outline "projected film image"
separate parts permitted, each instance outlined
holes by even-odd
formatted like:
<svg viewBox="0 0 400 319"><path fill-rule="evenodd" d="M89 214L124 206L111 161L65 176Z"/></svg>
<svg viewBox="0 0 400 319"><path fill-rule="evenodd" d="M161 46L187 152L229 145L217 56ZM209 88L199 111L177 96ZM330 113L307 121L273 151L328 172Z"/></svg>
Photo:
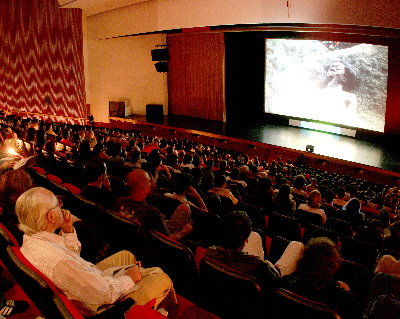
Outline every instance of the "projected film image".
<svg viewBox="0 0 400 319"><path fill-rule="evenodd" d="M384 132L387 89L388 61L388 46L330 41L278 39L266 39L265 101L265 112L305 119L315 120L353 127Z"/></svg>

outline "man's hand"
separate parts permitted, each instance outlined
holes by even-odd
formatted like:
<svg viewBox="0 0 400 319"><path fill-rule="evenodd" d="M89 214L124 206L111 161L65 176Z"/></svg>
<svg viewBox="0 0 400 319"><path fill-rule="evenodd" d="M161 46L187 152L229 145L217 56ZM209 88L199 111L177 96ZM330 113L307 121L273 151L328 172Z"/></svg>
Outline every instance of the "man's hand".
<svg viewBox="0 0 400 319"><path fill-rule="evenodd" d="M142 275L138 267L134 267L134 268L128 270L126 273L127 276L131 277L135 284L141 280L142 276Z"/></svg>
<svg viewBox="0 0 400 319"><path fill-rule="evenodd" d="M73 220L72 216L68 210L61 209L64 221L60 226L63 232L66 233L73 233L74 231L73 223L72 218Z"/></svg>

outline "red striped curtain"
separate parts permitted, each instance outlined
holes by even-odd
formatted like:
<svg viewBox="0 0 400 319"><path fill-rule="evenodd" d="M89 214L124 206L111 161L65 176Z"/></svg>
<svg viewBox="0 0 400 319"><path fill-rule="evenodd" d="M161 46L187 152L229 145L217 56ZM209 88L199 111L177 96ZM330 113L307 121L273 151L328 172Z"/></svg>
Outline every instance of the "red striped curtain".
<svg viewBox="0 0 400 319"><path fill-rule="evenodd" d="M223 33L197 33L192 34L176 34L167 36L167 43L170 56L168 77L169 101L169 112L173 114L182 115L220 121L225 121L225 97L224 76L225 72L224 63L224 37Z"/></svg>
<svg viewBox="0 0 400 319"><path fill-rule="evenodd" d="M0 1L0 109L16 112L27 112L37 114L46 114L65 117L78 118L85 117L85 95L83 55L82 14L81 9L59 9L58 0L14 0L10 1Z"/></svg>

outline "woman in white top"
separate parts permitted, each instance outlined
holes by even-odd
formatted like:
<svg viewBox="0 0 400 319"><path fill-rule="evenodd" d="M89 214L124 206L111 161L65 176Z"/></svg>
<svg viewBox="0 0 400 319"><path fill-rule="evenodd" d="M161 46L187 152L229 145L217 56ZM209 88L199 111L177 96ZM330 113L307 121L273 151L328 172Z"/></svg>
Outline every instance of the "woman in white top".
<svg viewBox="0 0 400 319"><path fill-rule="evenodd" d="M322 219L322 224L324 225L326 221L327 218L325 213L324 210L320 209L319 207L321 200L321 193L317 190L312 190L309 195L307 204L300 204L298 208L304 210L312 212L321 215Z"/></svg>

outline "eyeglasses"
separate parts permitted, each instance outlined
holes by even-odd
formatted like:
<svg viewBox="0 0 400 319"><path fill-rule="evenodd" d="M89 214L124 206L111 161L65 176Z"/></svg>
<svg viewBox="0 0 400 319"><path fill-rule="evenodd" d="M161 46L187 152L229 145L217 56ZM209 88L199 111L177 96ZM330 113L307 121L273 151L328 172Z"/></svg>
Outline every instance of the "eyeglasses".
<svg viewBox="0 0 400 319"><path fill-rule="evenodd" d="M62 208L63 204L63 203L60 197L56 196L58 204L53 207L49 209L46 213L46 215L51 211L57 208L58 207Z"/></svg>

